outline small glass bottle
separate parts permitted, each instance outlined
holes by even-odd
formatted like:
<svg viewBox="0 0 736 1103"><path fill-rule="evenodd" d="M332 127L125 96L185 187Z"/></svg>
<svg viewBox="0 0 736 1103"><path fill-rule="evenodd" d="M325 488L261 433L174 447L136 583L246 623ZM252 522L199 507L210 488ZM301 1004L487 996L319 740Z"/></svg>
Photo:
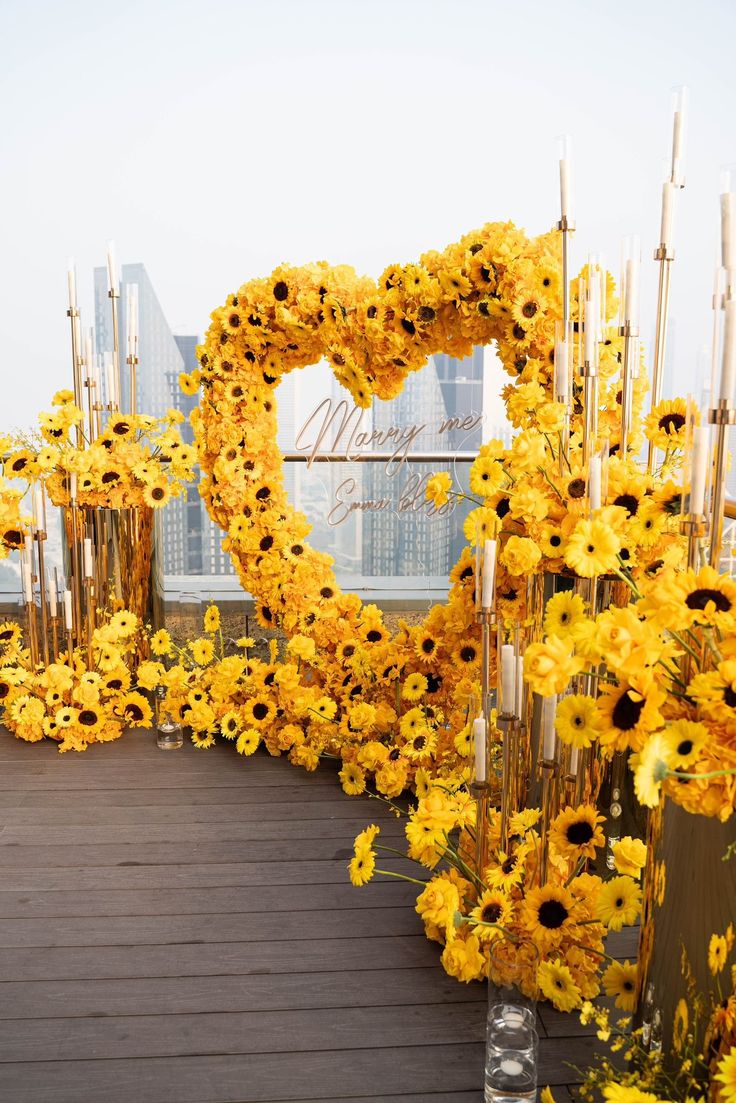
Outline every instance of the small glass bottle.
<svg viewBox="0 0 736 1103"><path fill-rule="evenodd" d="M163 750L180 749L183 745L183 731L181 725L174 720L170 712L165 706L166 688L160 685L156 692L156 708L157 742L158 748Z"/></svg>

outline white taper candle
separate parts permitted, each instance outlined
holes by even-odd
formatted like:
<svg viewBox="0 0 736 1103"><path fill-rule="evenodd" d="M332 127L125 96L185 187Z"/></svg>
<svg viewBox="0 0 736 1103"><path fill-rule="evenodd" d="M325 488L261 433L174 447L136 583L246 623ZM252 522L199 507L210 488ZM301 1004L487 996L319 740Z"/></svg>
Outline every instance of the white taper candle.
<svg viewBox="0 0 736 1103"><path fill-rule="evenodd" d="M91 538L85 538L83 544L83 561L84 577L88 579L93 577L94 571L92 549L92 543Z"/></svg>
<svg viewBox="0 0 736 1103"><path fill-rule="evenodd" d="M63 595L64 621L65 630L71 631L73 627L72 600L72 593L69 589L65 590Z"/></svg>
<svg viewBox="0 0 736 1103"><path fill-rule="evenodd" d="M485 782L486 778L486 722L483 717L479 717L474 720L473 727L473 735L475 766L475 780L479 782Z"/></svg>
<svg viewBox="0 0 736 1103"><path fill-rule="evenodd" d="M736 265L736 192L727 191L720 195L721 227L721 264L724 269L733 269Z"/></svg>
<svg viewBox="0 0 736 1103"><path fill-rule="evenodd" d="M566 340L557 340L555 344L554 376L555 382L555 394L557 401L567 403L569 394L568 359L568 344Z"/></svg>
<svg viewBox="0 0 736 1103"><path fill-rule="evenodd" d="M495 581L496 553L497 547L496 540L486 539L484 545L482 571L482 606L485 610L492 608L494 603Z"/></svg>
<svg viewBox="0 0 736 1103"><path fill-rule="evenodd" d="M732 401L734 397L734 390L736 383L736 299L730 299L726 301L724 315L725 315L724 328L721 379L720 383L719 398L726 401Z"/></svg>
<svg viewBox="0 0 736 1103"><path fill-rule="evenodd" d="M76 271L73 257L69 258L67 271L68 285L68 304L70 311L76 310L77 303L76 292Z"/></svg>
<svg viewBox="0 0 736 1103"><path fill-rule="evenodd" d="M507 715L513 715L515 706L515 691L516 671L514 646L504 643L501 647L500 681L501 693L500 710Z"/></svg>
<svg viewBox="0 0 736 1103"><path fill-rule="evenodd" d="M555 760L556 735L554 723L557 705L557 695L542 698L542 738L543 742L542 755L544 761L551 762Z"/></svg>
<svg viewBox="0 0 736 1103"><path fill-rule="evenodd" d="M108 289L118 293L118 277L115 253L115 246L114 241L110 240L107 245Z"/></svg>
<svg viewBox="0 0 736 1103"><path fill-rule="evenodd" d="M671 245L672 240L675 194L675 184L670 181L666 181L663 185L662 198L662 207L660 240L660 244L664 246Z"/></svg>
<svg viewBox="0 0 736 1103"><path fill-rule="evenodd" d="M626 322L635 324L638 320L639 278L639 263L637 259L629 258L626 263L626 283L624 316Z"/></svg>

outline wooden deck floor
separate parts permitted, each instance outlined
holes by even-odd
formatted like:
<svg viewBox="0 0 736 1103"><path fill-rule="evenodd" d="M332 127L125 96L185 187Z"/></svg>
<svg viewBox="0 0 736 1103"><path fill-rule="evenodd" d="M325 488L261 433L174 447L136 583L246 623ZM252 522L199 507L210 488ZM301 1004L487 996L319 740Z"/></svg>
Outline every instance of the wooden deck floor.
<svg viewBox="0 0 736 1103"><path fill-rule="evenodd" d="M411 887L384 877L357 891L347 882L346 867L355 833L372 820L397 837L401 827L378 802L344 797L329 766L311 776L263 753L243 761L228 747L160 753L151 734L130 735L115 744L60 756L52 744L26 746L0 731L0 1098L9 1103L247 1103L283 1101L481 1103L486 990L480 984L462 985L443 975L436 946L423 938ZM591 1045L574 1018L544 1011L541 1020L540 1083L564 1085L575 1079L565 1062L584 1064Z"/></svg>

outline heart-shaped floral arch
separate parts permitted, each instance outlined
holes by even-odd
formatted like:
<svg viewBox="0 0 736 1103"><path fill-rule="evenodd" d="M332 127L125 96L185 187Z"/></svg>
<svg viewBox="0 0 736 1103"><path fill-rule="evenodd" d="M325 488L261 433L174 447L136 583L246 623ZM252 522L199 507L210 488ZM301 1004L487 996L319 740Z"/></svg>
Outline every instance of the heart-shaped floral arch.
<svg viewBox="0 0 736 1103"><path fill-rule="evenodd" d="M420 370L433 353L467 356L474 346L496 342L502 365L517 385L540 384L549 394L553 372L554 322L561 312L561 271L558 235L551 233L532 239L509 223L490 223L440 252L427 252L418 263L386 268L377 283L347 267L322 263L298 267L280 266L268 278L249 281L216 310L199 354L200 368L190 383L204 387L201 402L192 418L204 476L200 488L211 516L228 533L224 545L233 558L243 587L255 597L259 623L290 636L309 636L316 646L318 679L336 700L372 702L378 709L375 727L380 731L396 719L391 707L397 675L417 670L427 676L434 707L443 710L447 731L458 731L479 660L474 610L474 573L470 548L466 548L451 572L448 604L432 607L422 624L390 634L379 610L337 587L330 556L307 543L310 524L289 502L283 485L283 461L277 441L277 388L283 374L328 359L336 377L361 407L398 395L409 372ZM499 611L519 613L524 594L518 579L501 572L498 582ZM504 514L504 493L486 496L481 532ZM478 463L494 461L494 449L483 446ZM465 531L473 543L476 519L472 518Z"/></svg>

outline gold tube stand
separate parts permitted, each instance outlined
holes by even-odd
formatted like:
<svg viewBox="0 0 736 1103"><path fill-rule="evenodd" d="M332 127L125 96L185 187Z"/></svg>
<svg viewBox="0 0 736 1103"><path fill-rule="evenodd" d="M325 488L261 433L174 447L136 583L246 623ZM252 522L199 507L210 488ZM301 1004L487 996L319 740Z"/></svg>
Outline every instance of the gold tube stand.
<svg viewBox="0 0 736 1103"><path fill-rule="evenodd" d="M716 426L716 442L714 468L711 531L709 560L710 566L718 570L721 557L725 506L725 483L728 461L728 429L736 420L736 412L731 401L726 399L720 399L717 406L710 410L709 421Z"/></svg>

